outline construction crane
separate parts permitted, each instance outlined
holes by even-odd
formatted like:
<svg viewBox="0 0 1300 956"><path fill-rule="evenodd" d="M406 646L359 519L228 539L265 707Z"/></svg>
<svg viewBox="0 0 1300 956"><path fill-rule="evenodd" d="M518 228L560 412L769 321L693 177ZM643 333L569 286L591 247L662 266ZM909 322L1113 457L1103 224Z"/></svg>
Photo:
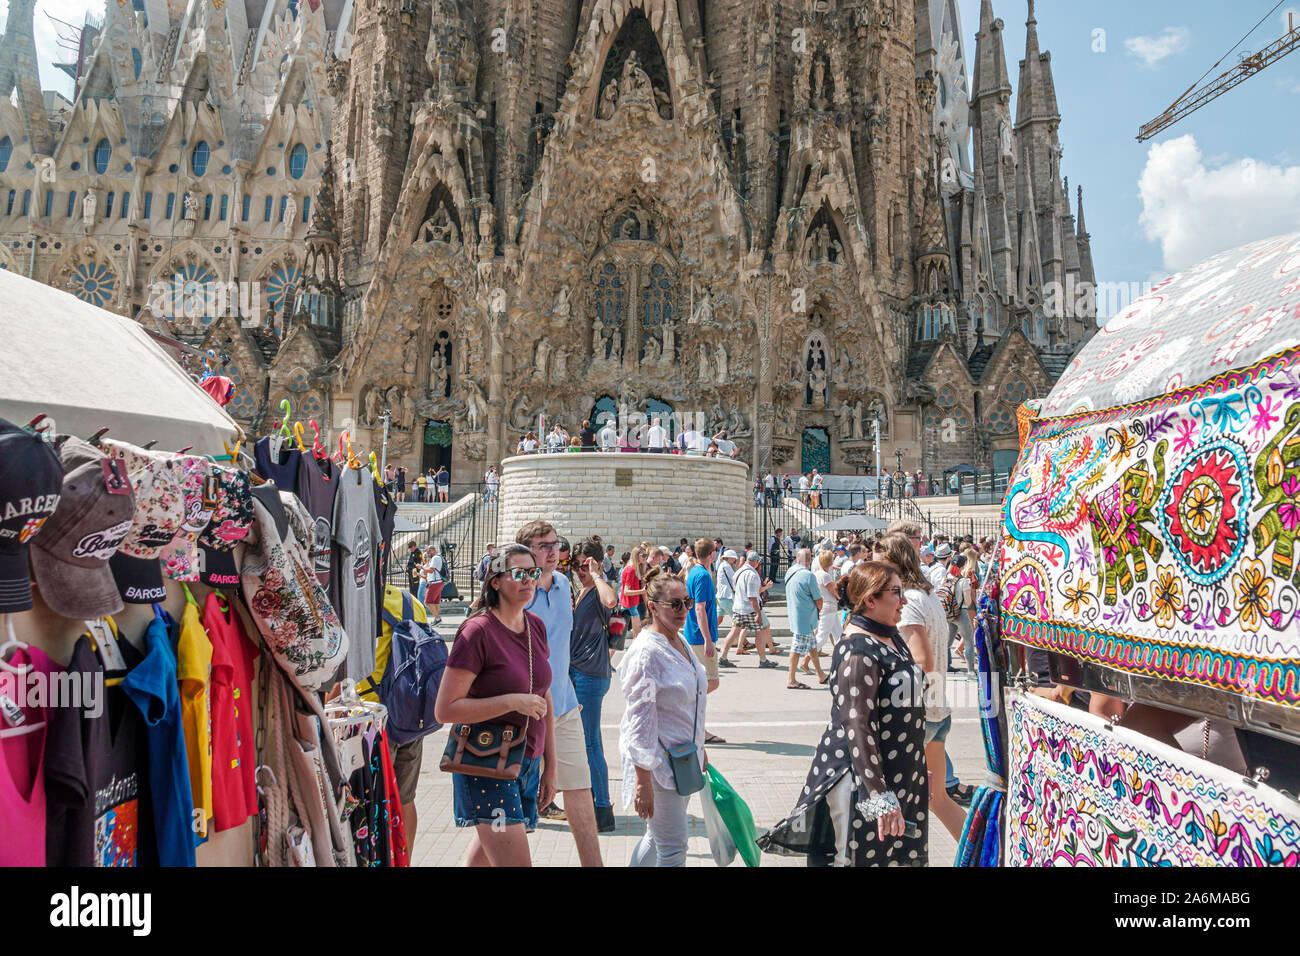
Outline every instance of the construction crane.
<svg viewBox="0 0 1300 956"><path fill-rule="evenodd" d="M1300 34L1294 22L1294 13L1288 12L1288 30L1282 37L1255 53L1244 56L1236 66L1203 85L1199 80L1157 117L1140 127L1137 138L1139 142L1149 139L1283 57L1300 46ZM1209 69L1212 70L1237 48L1235 46ZM1246 39L1249 33L1239 39L1237 46ZM1259 23L1272 14L1271 10Z"/></svg>

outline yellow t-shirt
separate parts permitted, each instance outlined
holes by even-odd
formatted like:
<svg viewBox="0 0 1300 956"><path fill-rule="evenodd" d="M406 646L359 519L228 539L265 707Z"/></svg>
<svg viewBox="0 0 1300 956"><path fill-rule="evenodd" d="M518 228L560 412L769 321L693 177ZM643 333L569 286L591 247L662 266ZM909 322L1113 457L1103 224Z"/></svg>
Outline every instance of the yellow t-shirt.
<svg viewBox="0 0 1300 956"><path fill-rule="evenodd" d="M187 600L182 616L177 652L177 669L181 706L181 720L185 740L194 809L194 833L206 837L213 810L211 733L208 692L211 673L212 645L201 622L197 604Z"/></svg>
<svg viewBox="0 0 1300 956"><path fill-rule="evenodd" d="M391 651L392 627L387 621L381 619L381 633L376 649L375 668L370 676L359 681L356 689L359 696L371 702L379 702L378 689L387 666ZM403 593L406 593L412 608L412 619L419 623L427 623L428 619L426 607L413 596L399 588L391 585L386 585L384 595L384 610L395 619L399 621L403 620Z"/></svg>

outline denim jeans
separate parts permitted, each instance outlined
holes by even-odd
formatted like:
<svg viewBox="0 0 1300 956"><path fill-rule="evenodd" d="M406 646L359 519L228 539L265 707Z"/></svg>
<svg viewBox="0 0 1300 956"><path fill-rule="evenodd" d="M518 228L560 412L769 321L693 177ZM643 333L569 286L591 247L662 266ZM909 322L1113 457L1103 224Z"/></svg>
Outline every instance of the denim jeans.
<svg viewBox="0 0 1300 956"><path fill-rule="evenodd" d="M609 794L608 769L604 753L601 732L601 720L603 700L611 684L611 679L591 677L572 670L570 673L581 710L581 716L586 747L587 759L591 775L593 802L596 807L612 807Z"/></svg>
<svg viewBox="0 0 1300 956"><path fill-rule="evenodd" d="M687 809L690 797L679 795L675 789L664 789L656 780L653 785L654 797L654 814L647 822L647 830L634 850L629 867L684 867L687 853L688 829Z"/></svg>

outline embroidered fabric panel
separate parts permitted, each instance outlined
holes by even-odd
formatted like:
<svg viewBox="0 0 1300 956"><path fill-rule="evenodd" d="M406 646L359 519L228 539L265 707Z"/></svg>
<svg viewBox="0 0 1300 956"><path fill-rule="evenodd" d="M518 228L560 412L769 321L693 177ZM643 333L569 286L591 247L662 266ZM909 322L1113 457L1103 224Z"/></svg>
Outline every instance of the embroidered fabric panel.
<svg viewBox="0 0 1300 956"><path fill-rule="evenodd" d="M1103 409L1160 396L1197 383L1296 345L1297 308L1300 304L1300 232L1252 243L1211 257L1159 283L1125 309L1115 314L1069 365L1040 409L1044 417Z"/></svg>
<svg viewBox="0 0 1300 956"><path fill-rule="evenodd" d="M1001 636L1134 674L1208 686L1291 707L1300 706L1300 318L1284 322L1287 348L1249 366L1226 372L1208 381L1136 405L1032 421L1004 503L1004 546L1000 568ZM1289 310L1300 310L1300 269L1286 292Z"/></svg>
<svg viewBox="0 0 1300 956"><path fill-rule="evenodd" d="M1013 866L1300 866L1300 805L1263 784L1252 788L1239 775L1120 727L1109 731L1099 718L1029 694L1008 692L1010 783L1005 821L1007 862Z"/></svg>

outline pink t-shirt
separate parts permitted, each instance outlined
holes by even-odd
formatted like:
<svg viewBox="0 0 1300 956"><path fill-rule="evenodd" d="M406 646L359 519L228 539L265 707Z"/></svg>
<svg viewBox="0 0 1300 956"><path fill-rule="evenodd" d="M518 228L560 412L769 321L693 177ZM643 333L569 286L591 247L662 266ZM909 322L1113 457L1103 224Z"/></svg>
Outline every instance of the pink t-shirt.
<svg viewBox="0 0 1300 956"><path fill-rule="evenodd" d="M0 866L22 866L43 867L46 862L46 796L44 776L45 725L35 730L0 737L0 846ZM31 666L32 671L19 675L0 668L0 697L7 698L0 706L0 732L6 733L45 723L48 715L45 706L29 706L29 700L39 692L35 681L43 681L46 695L50 686L49 675L59 669L39 648L18 649L7 663L20 669ZM19 723L10 723L14 706L21 710L24 720Z"/></svg>
<svg viewBox="0 0 1300 956"><path fill-rule="evenodd" d="M545 626L537 615L525 611L528 633L511 631L490 610L469 619L462 625L453 642L446 666L476 674L466 697L477 699L528 692L544 697L550 687L552 675ZM527 720L523 714L511 712L492 719L522 727L527 723L526 756L539 757L544 749L545 723L539 719ZM529 637L532 643L532 682L529 688Z"/></svg>

